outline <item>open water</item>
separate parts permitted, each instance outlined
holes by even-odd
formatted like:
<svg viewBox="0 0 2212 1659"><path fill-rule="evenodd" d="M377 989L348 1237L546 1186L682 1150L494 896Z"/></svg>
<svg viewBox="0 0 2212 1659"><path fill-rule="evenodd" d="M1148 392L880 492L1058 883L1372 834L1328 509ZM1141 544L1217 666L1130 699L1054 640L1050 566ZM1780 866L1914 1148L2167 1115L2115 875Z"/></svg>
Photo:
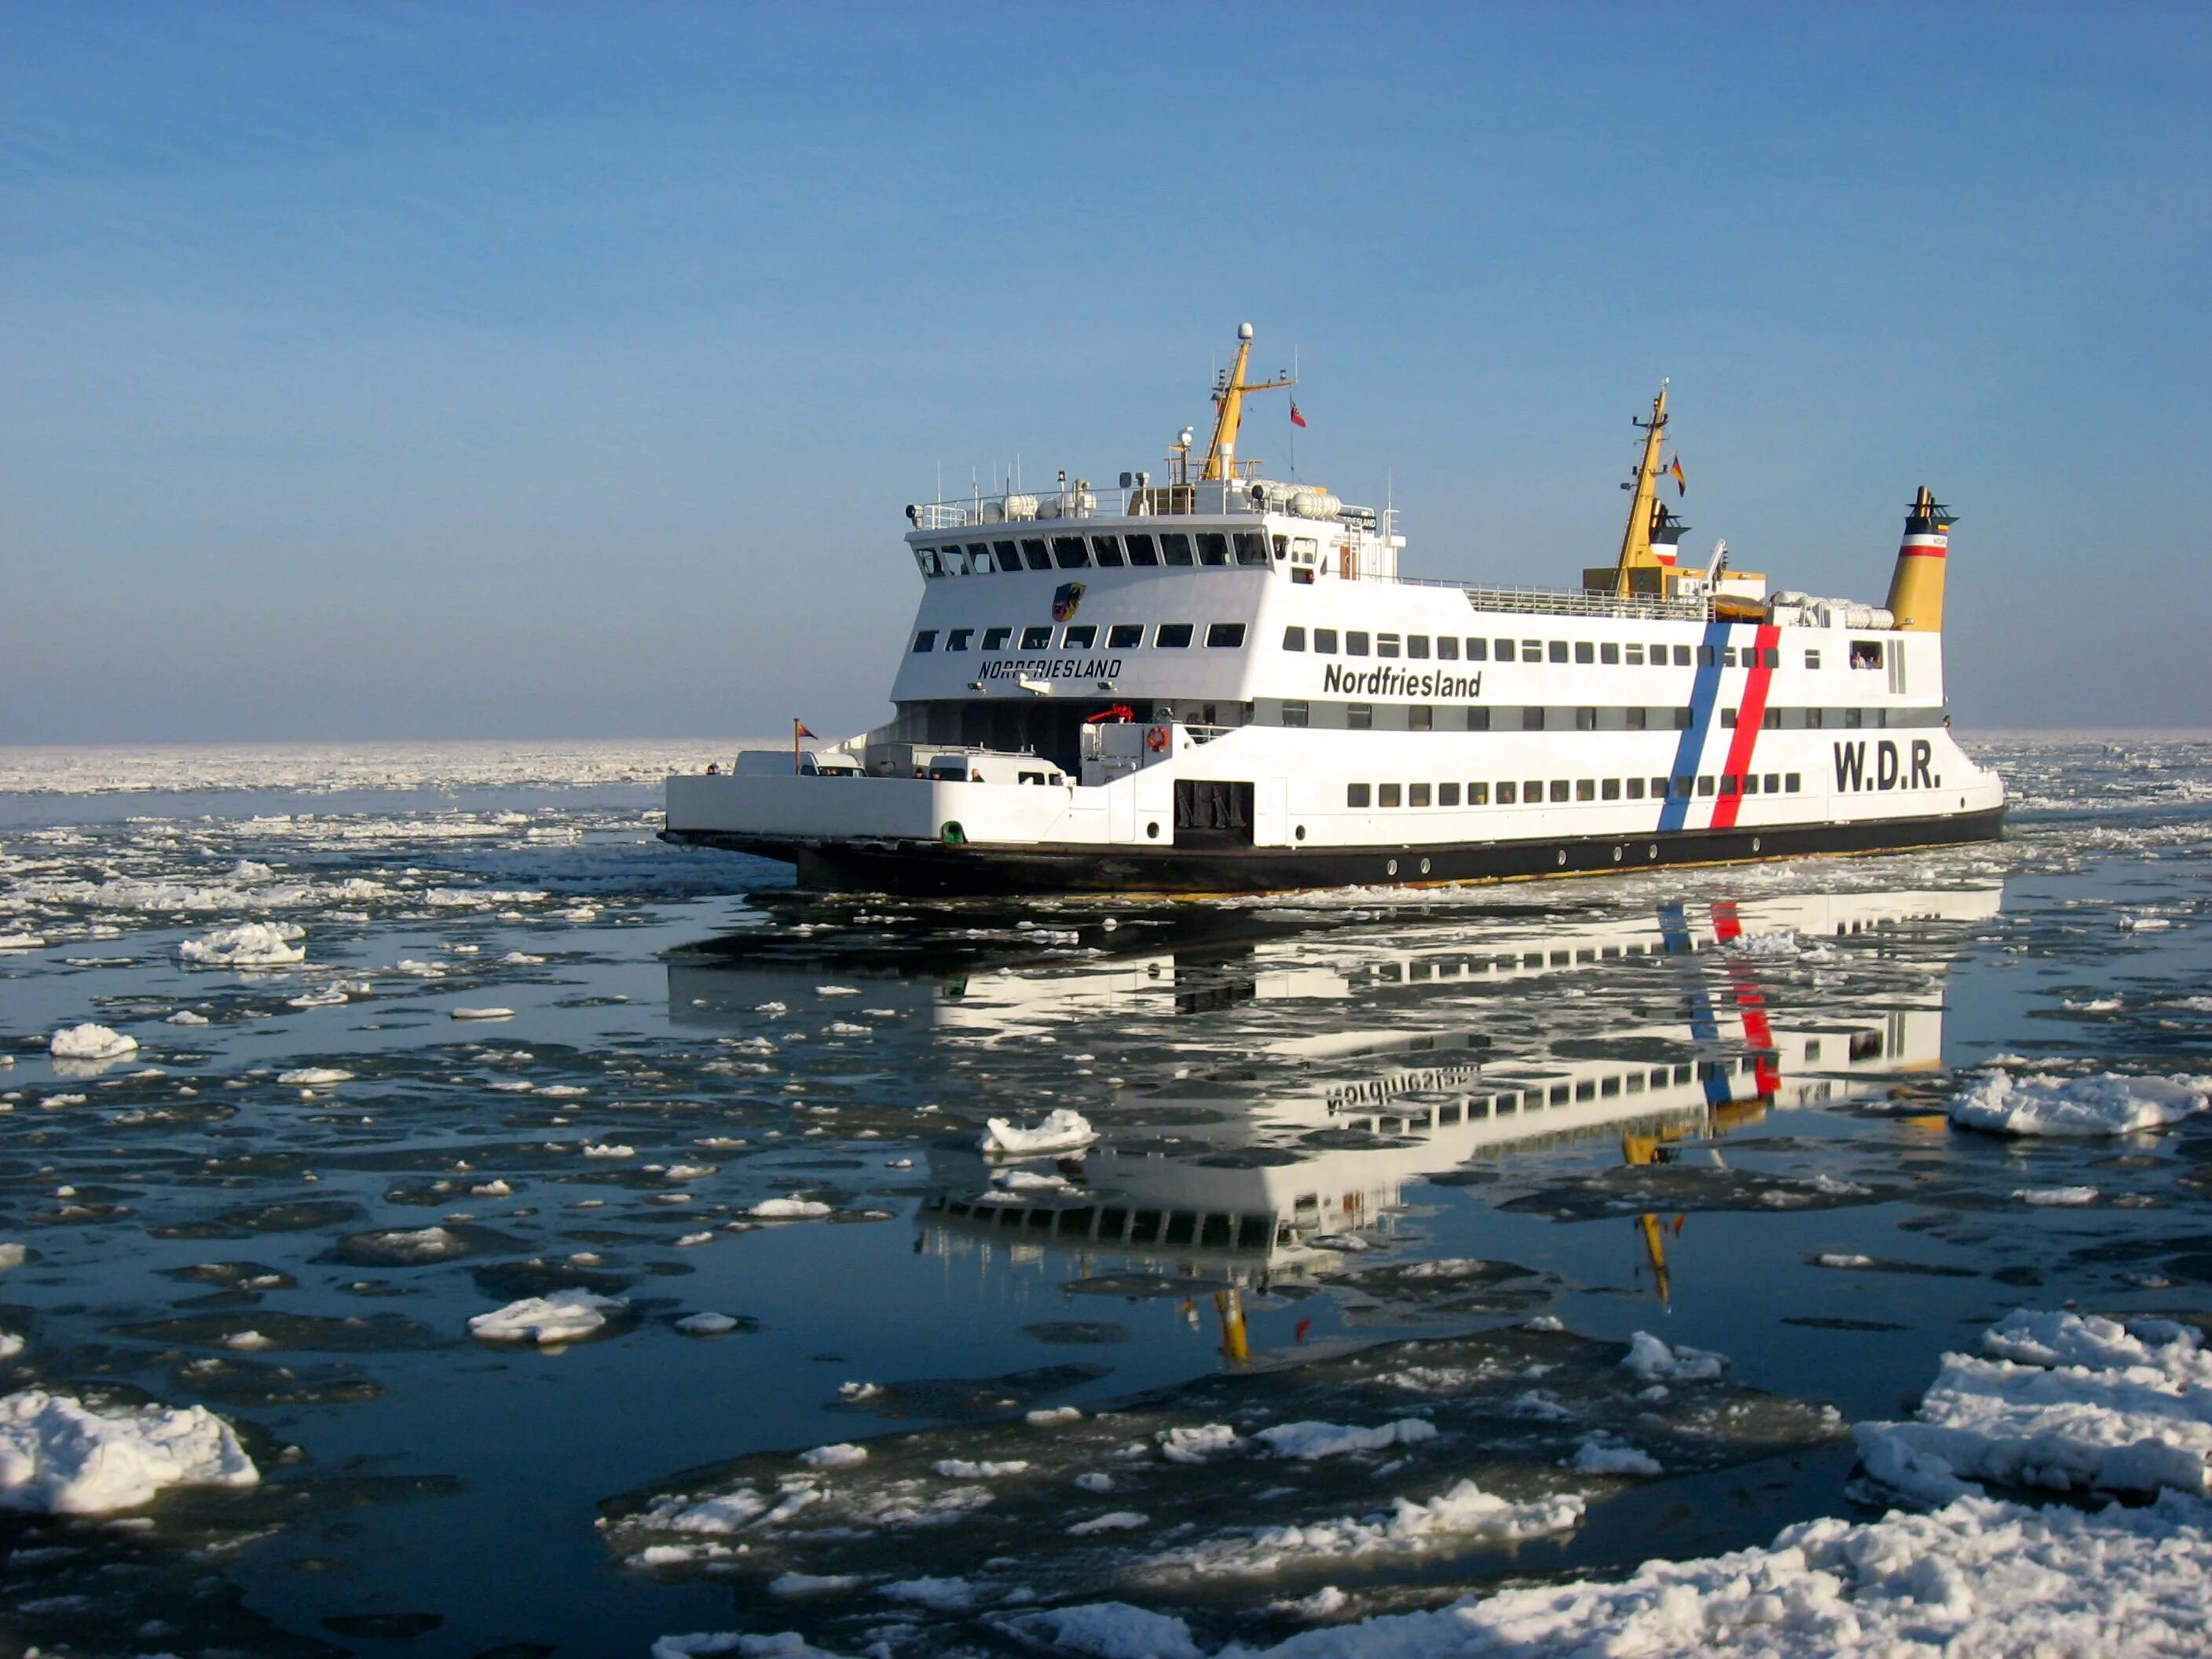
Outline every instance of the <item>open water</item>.
<svg viewBox="0 0 2212 1659"><path fill-rule="evenodd" d="M85 785L0 797L0 1238L25 1252L0 1278L1 1390L207 1407L236 1426L258 1485L173 1490L120 1516L0 1515L0 1643L53 1654L639 1654L669 1632L794 1631L836 1653L1019 1652L1012 1611L1109 1599L1176 1613L1212 1649L1516 1583L1764 1544L1786 1522L1867 1510L1845 1424L1905 1413L1945 1352L2018 1304L2205 1322L2212 1313L2212 1122L2107 1139L2011 1140L1951 1127L1944 1109L1973 1071L2212 1073L2212 741L2023 739L1986 745L2017 803L2006 842L1958 851L1508 887L1200 902L923 903L794 896L779 866L659 845L653 790L596 763L586 785L398 772L319 793L233 765L141 794ZM610 1299L586 1337L547 1347L481 1339L471 1318L569 1289ZM984 1125L1067 1108L1098 1132L1082 1155L987 1158ZM179 947L242 921L297 927L298 963L197 966ZM1512 1506L1514 1526L1383 1526L1394 1498L1427 1503L1469 1477ZM1637 1332L1726 1359L1695 1385L1620 1363ZM90 1020L138 1043L108 1063L50 1058L50 1034ZM1375 1431L1326 1451L1301 1423Z"/></svg>

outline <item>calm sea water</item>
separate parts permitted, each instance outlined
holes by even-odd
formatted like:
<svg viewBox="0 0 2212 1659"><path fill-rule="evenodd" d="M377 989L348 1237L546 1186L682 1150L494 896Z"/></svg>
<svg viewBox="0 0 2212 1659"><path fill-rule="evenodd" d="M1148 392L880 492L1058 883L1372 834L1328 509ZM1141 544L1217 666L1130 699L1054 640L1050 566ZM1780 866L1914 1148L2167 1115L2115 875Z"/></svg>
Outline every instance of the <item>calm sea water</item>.
<svg viewBox="0 0 2212 1659"><path fill-rule="evenodd" d="M779 867L653 842L653 791L625 784L302 793L271 788L0 796L0 1234L28 1254L0 1279L0 1327L29 1339L4 1386L210 1407L238 1425L265 1479L248 1491L177 1491L125 1517L7 1520L0 1629L49 1653L641 1653L664 1632L793 1629L838 1652L1011 1649L991 1610L1080 1595L1176 1610L1214 1640L1295 1630L1268 1607L1324 1582L1284 1564L1191 1569L1223 1529L1361 1513L1471 1475L1516 1499L1584 1493L1581 1528L1517 1549L1476 1543L1330 1565L1349 1615L1434 1602L1487 1583L1762 1543L1785 1521L1850 1510L1848 1419L1897 1414L1964 1334L2016 1305L2212 1315L2212 1135L2201 1122L2118 1141L2012 1143L1948 1128L1942 1106L1974 1067L2212 1072L2212 743L2170 738L1995 744L2019 807L2005 843L1953 852L1438 893L1357 891L1243 902L921 903L795 896ZM1382 1425L1416 1415L1443 1435L1249 1480L1186 1475L1158 1437L1228 1420ZM522 1297L576 1287L623 1302L591 1339L547 1350L476 1340L467 1321ZM1692 1407L1627 1388L1618 1346L1638 1330L1728 1357L1726 1382ZM1078 1110L1101 1137L1085 1156L994 1161L976 1148L987 1119L1036 1120ZM191 966L178 947L241 921L297 927L304 962L270 968ZM836 1525L672 1525L707 1498L798 1492ZM100 1068L50 1060L48 1034L88 1019L137 1038L137 1052ZM1632 1480L1561 1467L1586 1443L1641 1446L1664 1473ZM810 1475L793 1453L849 1442L869 1460ZM2020 1193L2090 1187L2086 1205L2043 1208ZM713 1336L677 1328L701 1311L738 1322ZM754 1217L787 1198L822 1214Z"/></svg>

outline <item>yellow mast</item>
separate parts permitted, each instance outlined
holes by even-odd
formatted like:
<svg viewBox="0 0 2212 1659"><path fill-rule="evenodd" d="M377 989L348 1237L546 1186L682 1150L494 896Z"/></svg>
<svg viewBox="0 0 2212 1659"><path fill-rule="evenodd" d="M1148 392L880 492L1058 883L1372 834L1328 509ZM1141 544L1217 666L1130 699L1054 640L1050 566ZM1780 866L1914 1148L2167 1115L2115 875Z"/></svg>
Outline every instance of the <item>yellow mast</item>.
<svg viewBox="0 0 2212 1659"><path fill-rule="evenodd" d="M1231 372L1216 389L1217 422L1201 476L1204 481L1231 479L1236 476L1236 447L1241 424L1243 399L1248 393L1290 386L1296 383L1290 376L1258 383L1247 383L1244 379L1254 336L1253 325L1245 322L1237 328L1239 344Z"/></svg>
<svg viewBox="0 0 2212 1659"><path fill-rule="evenodd" d="M1660 454L1667 417L1668 387L1664 381L1654 404L1651 421L1633 422L1645 432L1644 449L1632 485L1633 495L1616 568L1615 593L1623 599L1631 593L1631 569L1656 568L1660 562L1651 550L1651 535L1656 511L1656 483L1661 472Z"/></svg>

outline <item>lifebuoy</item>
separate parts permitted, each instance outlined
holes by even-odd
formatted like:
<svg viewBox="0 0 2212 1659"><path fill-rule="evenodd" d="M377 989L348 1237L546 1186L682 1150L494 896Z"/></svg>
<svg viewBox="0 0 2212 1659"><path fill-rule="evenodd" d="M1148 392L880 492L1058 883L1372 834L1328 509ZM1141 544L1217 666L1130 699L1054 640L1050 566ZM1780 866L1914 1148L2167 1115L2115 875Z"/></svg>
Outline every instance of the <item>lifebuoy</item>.
<svg viewBox="0 0 2212 1659"><path fill-rule="evenodd" d="M1148 750L1155 754L1164 752L1169 747L1171 738L1170 729L1164 726L1154 726L1146 732L1146 744Z"/></svg>

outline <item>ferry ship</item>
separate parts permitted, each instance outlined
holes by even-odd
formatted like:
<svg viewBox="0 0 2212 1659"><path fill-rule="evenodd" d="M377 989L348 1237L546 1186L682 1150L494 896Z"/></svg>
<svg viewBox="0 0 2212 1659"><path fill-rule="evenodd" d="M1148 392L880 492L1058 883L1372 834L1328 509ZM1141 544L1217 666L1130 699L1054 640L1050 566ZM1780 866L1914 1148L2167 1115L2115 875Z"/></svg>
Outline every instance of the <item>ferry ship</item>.
<svg viewBox="0 0 2212 1659"><path fill-rule="evenodd" d="M1293 383L1249 379L1251 325L1213 390L1214 428L1202 452L1185 428L1158 477L1126 471L1111 488L1060 476L1056 487L910 505L906 542L924 590L892 689L893 720L826 749L756 751L667 781L665 840L792 862L801 886L923 894L1081 891L1200 893L1472 882L1924 847L1991 839L2002 833L2005 788L1954 741L1944 698L1942 624L1950 512L1923 486L1911 506L1885 605L1769 589L1763 574L1731 568L1723 542L1701 568L1680 558L1684 526L1662 499L1668 398L1662 386L1643 431L1619 555L1571 588L1498 587L1404 575L1395 512L1348 505L1325 488L1273 479L1237 453L1247 398Z"/></svg>

